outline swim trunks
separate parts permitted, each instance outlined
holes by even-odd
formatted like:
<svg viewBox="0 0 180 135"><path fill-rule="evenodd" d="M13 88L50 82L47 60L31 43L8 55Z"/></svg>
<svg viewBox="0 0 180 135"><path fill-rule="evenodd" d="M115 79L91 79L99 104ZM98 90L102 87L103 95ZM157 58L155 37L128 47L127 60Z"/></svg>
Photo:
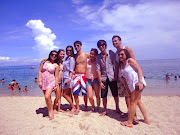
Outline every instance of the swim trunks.
<svg viewBox="0 0 180 135"><path fill-rule="evenodd" d="M75 96L79 96L80 90L82 91L82 95L85 96L83 95L87 95L86 85L86 81L85 74L76 74L74 75L73 84L73 95Z"/></svg>

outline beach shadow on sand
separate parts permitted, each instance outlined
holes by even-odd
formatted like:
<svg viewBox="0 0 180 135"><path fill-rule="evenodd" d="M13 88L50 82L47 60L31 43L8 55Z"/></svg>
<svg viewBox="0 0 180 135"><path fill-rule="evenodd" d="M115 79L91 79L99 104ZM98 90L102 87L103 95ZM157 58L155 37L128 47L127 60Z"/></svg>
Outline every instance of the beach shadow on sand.
<svg viewBox="0 0 180 135"><path fill-rule="evenodd" d="M121 117L121 115L114 110L110 109L107 109L107 114L105 116L106 116L109 117L118 121L125 121L129 118L127 117ZM36 114L43 114L43 118L44 117L48 116L48 108L46 107L42 107L44 108L39 108L36 110ZM91 112L91 106L89 106L85 107L82 103L80 106L80 110L84 112L87 112L87 114L90 110ZM65 111L71 110L71 108L69 104L61 104L61 109ZM104 110L103 107L100 107L99 110L99 116L103 111ZM56 110L58 110L58 106L56 106ZM97 113L96 111L93 113ZM104 117L104 116L100 116L100 117Z"/></svg>
<svg viewBox="0 0 180 135"><path fill-rule="evenodd" d="M48 116L48 108L46 107L42 107L44 108L39 108L36 110L36 114L43 114L43 118L44 117ZM64 104L62 105L61 103L61 109L65 111L67 111L69 109L70 111L70 107L71 108L69 104ZM56 110L58 110L58 106L56 106Z"/></svg>

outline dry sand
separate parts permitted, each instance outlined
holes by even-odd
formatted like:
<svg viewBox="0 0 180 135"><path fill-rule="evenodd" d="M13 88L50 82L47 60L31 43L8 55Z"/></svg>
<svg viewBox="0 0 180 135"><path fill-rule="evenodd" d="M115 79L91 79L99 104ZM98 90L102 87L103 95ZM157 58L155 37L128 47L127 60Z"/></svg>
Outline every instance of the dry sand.
<svg viewBox="0 0 180 135"><path fill-rule="evenodd" d="M83 111L84 108L83 103L83 99L84 98L80 97L80 105L82 110L80 111L79 115L71 115L67 113L60 113L55 115L55 119L50 121L47 117L43 117L47 115L47 108L45 102L44 97L10 97L0 97L0 134L5 135L64 135L62 134L71 135L108 135L132 135L136 134L141 135L169 135L180 134L180 97L176 96L143 96L142 101L146 107L151 125L147 125L142 122L132 128L125 127L120 125L120 121L126 120L121 118L118 114L114 112L115 106L114 102L113 97L108 97L108 115L103 117L104 116L99 116L99 113L95 113L87 112ZM125 112L127 111L125 103L124 98L120 98L120 108ZM62 100L62 107L65 111L69 106L63 97ZM137 109L137 114L139 119L143 118L138 108ZM101 112L102 110L102 102L101 105ZM90 103L87 104L90 106ZM51 98L54 99L54 97Z"/></svg>

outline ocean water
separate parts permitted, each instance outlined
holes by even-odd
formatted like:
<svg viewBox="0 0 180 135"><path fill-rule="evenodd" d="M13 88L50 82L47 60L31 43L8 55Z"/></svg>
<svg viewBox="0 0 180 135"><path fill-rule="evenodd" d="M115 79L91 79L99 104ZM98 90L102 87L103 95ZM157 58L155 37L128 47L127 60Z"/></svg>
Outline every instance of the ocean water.
<svg viewBox="0 0 180 135"><path fill-rule="evenodd" d="M143 72L144 77L145 75L145 80L147 84L147 86L144 90L142 94L145 95L180 95L180 77L179 79L180 73L180 59L170 59L168 60L139 60L138 62ZM34 82L35 77L39 77L38 76L39 65L27 65L23 66L18 66L0 67L0 79L5 79L5 85L0 85L0 96L43 96L43 94L41 90L38 86L38 82ZM19 93L17 88L15 89L15 93L12 93L11 89L8 88L7 85L10 84L13 79L15 79L17 83L19 83L21 90ZM170 82L168 83L166 82L165 77L167 73L170 75ZM23 90L26 85L28 88L28 92L23 92ZM175 74L178 77L176 81L174 78ZM36 67L34 69L30 69L31 66L32 66Z"/></svg>

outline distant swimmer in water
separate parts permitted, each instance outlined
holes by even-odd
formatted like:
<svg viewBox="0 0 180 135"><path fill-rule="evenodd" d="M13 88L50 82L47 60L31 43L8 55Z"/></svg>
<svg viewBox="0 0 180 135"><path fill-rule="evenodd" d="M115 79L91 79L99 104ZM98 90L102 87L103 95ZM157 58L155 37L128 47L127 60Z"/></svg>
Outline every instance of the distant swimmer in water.
<svg viewBox="0 0 180 135"><path fill-rule="evenodd" d="M11 84L11 88L14 93L15 90L14 86L15 84L15 80L12 80Z"/></svg>
<svg viewBox="0 0 180 135"><path fill-rule="evenodd" d="M28 91L28 89L26 85L25 88L23 91L26 92Z"/></svg>
<svg viewBox="0 0 180 135"><path fill-rule="evenodd" d="M174 79L177 80L177 76L175 75Z"/></svg>
<svg viewBox="0 0 180 135"><path fill-rule="evenodd" d="M1 82L1 85L4 85L5 81L3 78L0 82Z"/></svg>
<svg viewBox="0 0 180 135"><path fill-rule="evenodd" d="M180 79L180 76L179 77Z"/></svg>
<svg viewBox="0 0 180 135"><path fill-rule="evenodd" d="M15 83L15 87L18 88L19 88L19 84L17 83Z"/></svg>
<svg viewBox="0 0 180 135"><path fill-rule="evenodd" d="M39 79L35 78L34 82L38 82L38 80Z"/></svg>
<svg viewBox="0 0 180 135"><path fill-rule="evenodd" d="M169 83L170 79L169 75L167 73L166 75L166 82Z"/></svg>
<svg viewBox="0 0 180 135"><path fill-rule="evenodd" d="M19 87L18 92L21 92L21 88L20 89Z"/></svg>
<svg viewBox="0 0 180 135"><path fill-rule="evenodd" d="M9 86L5 86L8 87L10 90L11 88L11 84L7 85Z"/></svg>

